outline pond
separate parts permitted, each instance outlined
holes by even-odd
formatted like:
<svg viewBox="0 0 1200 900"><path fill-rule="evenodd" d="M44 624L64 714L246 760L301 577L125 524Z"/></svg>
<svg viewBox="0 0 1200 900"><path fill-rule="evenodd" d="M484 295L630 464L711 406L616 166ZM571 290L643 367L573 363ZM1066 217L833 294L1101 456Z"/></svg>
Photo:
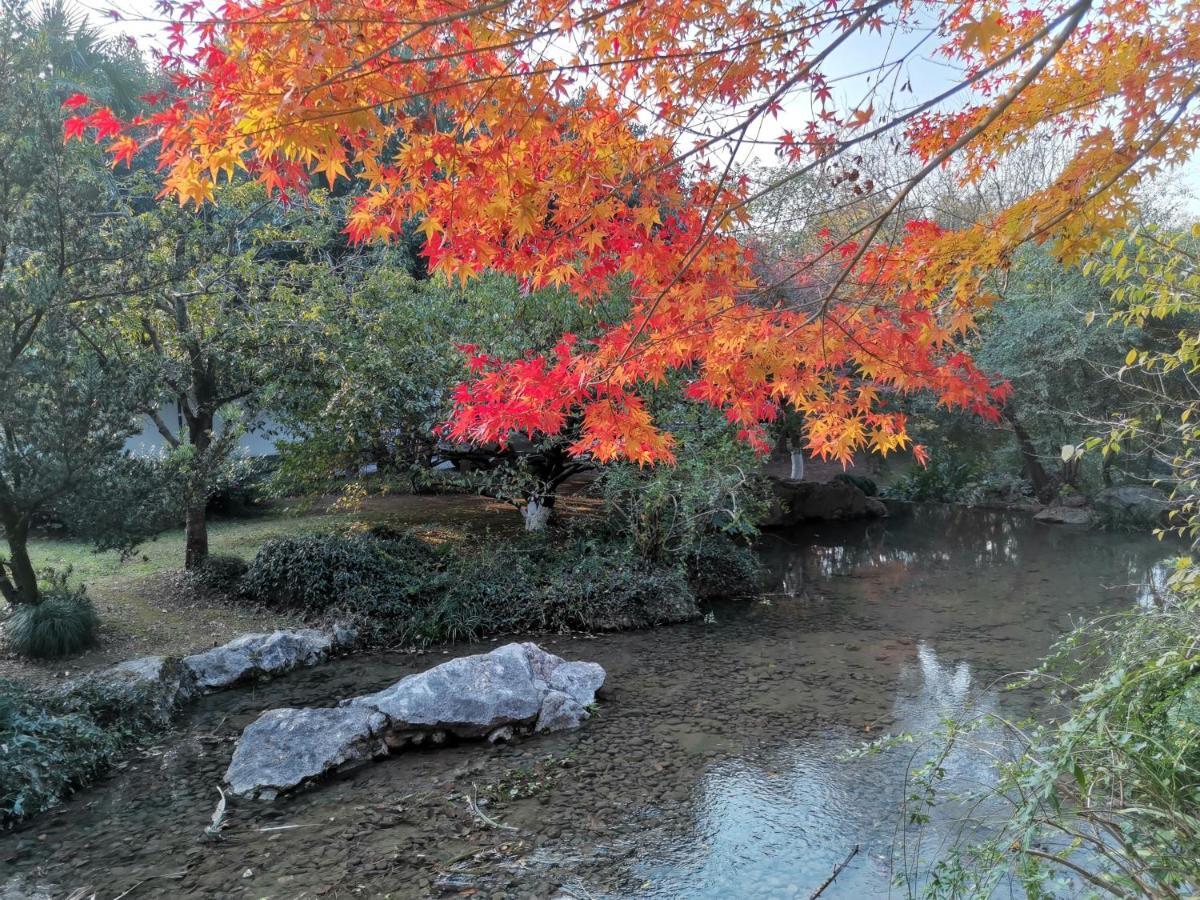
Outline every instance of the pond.
<svg viewBox="0 0 1200 900"><path fill-rule="evenodd" d="M772 591L752 600L717 604L705 622L642 632L538 639L542 646L567 658L599 661L609 672L608 692L597 716L582 729L497 747L469 744L405 753L275 803L231 802L220 838L204 836L239 731L267 707L333 704L342 697L371 691L445 659L444 653L361 655L257 687L204 698L176 728L102 781L0 841L0 887L16 878L57 898L87 887L99 897L644 897L648 898L809 897L857 845L860 849L821 897L861 898L888 894L894 856L911 836L900 827L911 748L851 761L844 754L886 732L930 733L948 713L975 708L1020 716L1037 698L996 689L997 677L1032 666L1075 620L1154 599L1172 548L1149 538L1041 526L1018 514L920 506L875 524L804 529L765 538L762 553L772 573ZM965 755L954 759L961 779L987 781L985 760ZM483 821L471 808L472 799L494 824ZM495 642L453 650L480 652Z"/></svg>

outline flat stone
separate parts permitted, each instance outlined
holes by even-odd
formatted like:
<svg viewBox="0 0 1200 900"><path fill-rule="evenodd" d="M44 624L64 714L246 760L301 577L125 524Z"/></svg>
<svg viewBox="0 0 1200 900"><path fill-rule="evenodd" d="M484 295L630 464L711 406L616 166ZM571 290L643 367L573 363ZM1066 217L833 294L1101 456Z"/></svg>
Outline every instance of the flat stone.
<svg viewBox="0 0 1200 900"><path fill-rule="evenodd" d="M299 667L311 666L326 660L334 646L334 640L330 634L314 629L301 629L293 631L279 630L269 634L248 634L213 649L183 658L183 665L192 673L197 690L206 691L221 689L253 677L271 676L284 673Z"/></svg>
<svg viewBox="0 0 1200 900"><path fill-rule="evenodd" d="M1095 520L1095 516L1090 509L1078 507L1057 505L1046 508L1035 514L1034 519L1040 522L1052 524L1062 524L1080 526L1091 526Z"/></svg>
<svg viewBox="0 0 1200 900"><path fill-rule="evenodd" d="M446 730L460 737L479 737L504 724L531 721L537 717L547 689L546 683L535 670L525 646L510 643L489 653L454 659L421 673L412 675L379 692L347 701L347 705L374 709L386 715L393 727Z"/></svg>
<svg viewBox="0 0 1200 900"><path fill-rule="evenodd" d="M387 753L382 736L387 720L383 715L364 707L285 709L268 710L244 730L224 777L235 796L255 796L272 797L275 793L293 789L310 780Z"/></svg>

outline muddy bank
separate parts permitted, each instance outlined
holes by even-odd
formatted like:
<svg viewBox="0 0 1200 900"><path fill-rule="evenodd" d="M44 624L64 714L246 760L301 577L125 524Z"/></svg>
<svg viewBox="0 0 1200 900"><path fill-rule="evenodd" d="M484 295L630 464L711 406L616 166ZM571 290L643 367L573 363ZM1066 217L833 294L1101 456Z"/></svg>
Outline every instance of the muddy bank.
<svg viewBox="0 0 1200 900"><path fill-rule="evenodd" d="M711 622L586 638L539 638L543 647L566 658L596 660L609 672L607 697L585 728L493 748L471 744L403 754L280 802L231 802L220 839L204 838L237 734L265 708L329 704L341 697L372 690L447 658L443 653L348 658L268 684L204 698L172 732L120 770L20 831L0 838L0 878L54 886L54 897L88 886L107 899L138 885L131 897L449 896L469 888L489 897L550 897L565 888L578 896L724 897L755 883L757 897L807 897L856 842L863 849L824 897L861 897L886 892L906 761L894 754L863 762L842 761L841 753L884 731L931 729L947 711L970 706L1006 709L1021 699L990 689L995 676L1032 664L1074 617L1126 604L1152 592L1163 545L1126 536L1056 531L1001 513L938 508L868 526L825 527L776 537L763 547L777 590L756 600L715 606ZM455 648L455 654L487 650L488 643Z"/></svg>

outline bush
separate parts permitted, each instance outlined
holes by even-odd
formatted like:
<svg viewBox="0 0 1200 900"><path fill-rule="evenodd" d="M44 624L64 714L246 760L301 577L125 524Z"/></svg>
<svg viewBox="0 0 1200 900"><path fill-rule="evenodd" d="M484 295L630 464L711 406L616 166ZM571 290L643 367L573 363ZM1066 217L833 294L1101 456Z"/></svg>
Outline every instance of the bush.
<svg viewBox="0 0 1200 900"><path fill-rule="evenodd" d="M56 691L37 691L15 682L0 681L0 823L8 823L50 809L74 789L86 783L113 762L117 755L147 734L165 727L167 715L152 697L112 692L95 680L86 679Z"/></svg>
<svg viewBox="0 0 1200 900"><path fill-rule="evenodd" d="M389 531L357 534L322 534L272 540L262 546L242 580L242 593L248 597L267 606L320 615L345 602L347 598L364 592L385 595L404 595L411 583L427 577L429 569L436 564L436 551L413 536Z"/></svg>
<svg viewBox="0 0 1200 900"><path fill-rule="evenodd" d="M886 491L888 497L902 500L922 502L957 502L964 496L975 474L975 469L971 465L946 461L940 457L935 457L923 468L919 467L900 479Z"/></svg>
<svg viewBox="0 0 1200 900"><path fill-rule="evenodd" d="M95 645L98 636L99 618L83 587L72 590L58 583L44 594L39 603L17 605L3 626L6 642L13 651L25 657L51 659L77 654Z"/></svg>
<svg viewBox="0 0 1200 900"><path fill-rule="evenodd" d="M245 560L235 555L218 554L209 556L194 573L195 580L205 589L224 594L233 594L238 591L241 580L248 571L248 565Z"/></svg>
<svg viewBox="0 0 1200 900"><path fill-rule="evenodd" d="M378 646L421 645L439 641L475 639L486 634L516 631L606 630L685 620L698 614L695 598L682 566L648 563L631 552L627 544L570 536L553 539L535 535L499 541L485 537L445 548L431 547L412 534L382 531L352 535L321 535L273 541L263 547L241 584L245 596L270 607L294 609L314 617L353 616L366 643Z"/></svg>
<svg viewBox="0 0 1200 900"><path fill-rule="evenodd" d="M834 476L833 481L839 481L853 486L859 489L865 495L869 497L875 497L879 495L879 490L875 481L868 477L846 472L842 472Z"/></svg>

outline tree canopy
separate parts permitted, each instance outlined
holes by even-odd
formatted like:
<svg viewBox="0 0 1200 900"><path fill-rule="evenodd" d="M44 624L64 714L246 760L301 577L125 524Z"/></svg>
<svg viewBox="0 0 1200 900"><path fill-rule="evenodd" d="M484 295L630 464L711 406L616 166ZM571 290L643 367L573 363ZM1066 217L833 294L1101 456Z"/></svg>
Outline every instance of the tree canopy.
<svg viewBox="0 0 1200 900"><path fill-rule="evenodd" d="M991 299L983 279L1026 241L1052 242L1061 258L1077 260L1125 223L1138 180L1186 157L1197 136L1195 59L1200 58L1200 3L1037 0L1017 7L997 1L846 0L794 4L692 0L455 3L423 0L402 11L377 0L260 0L174 6L166 62L174 84L150 114L126 119L77 95L67 134L93 134L122 162L151 146L166 174L166 192L185 202L208 203L218 182L243 169L273 192L303 192L314 174L363 181L346 229L356 241L388 241L417 219L431 269L460 280L493 268L535 287L562 286L586 302L622 278L632 284L630 315L590 341L566 335L552 353L505 361L477 357L475 378L461 388L450 429L463 440L503 440L513 431L556 432L570 415L583 415L583 433L573 452L647 462L672 458L671 439L649 415L639 393L674 370L688 370L687 397L720 407L752 442L785 403L805 413L812 451L844 459L863 446L885 452L910 445L904 417L888 405L892 395L928 389L944 404L994 416L1007 387L989 380L956 345ZM800 95L813 109L801 128L781 129L769 142L800 174L837 163L852 171L855 147L885 140L909 165L901 182L871 188L878 200L814 253L792 260L785 276L813 286L795 303L772 299L739 232L749 203L787 181L758 184L735 170L744 146ZM978 222L949 230L911 216L906 202L920 181L953 160L963 186L974 183L1038 133L1066 139L1072 147L1049 181ZM834 99L831 68L859 35L905 28L925 29L959 78L935 97L905 93L898 66L880 64L864 103L844 109Z"/></svg>

